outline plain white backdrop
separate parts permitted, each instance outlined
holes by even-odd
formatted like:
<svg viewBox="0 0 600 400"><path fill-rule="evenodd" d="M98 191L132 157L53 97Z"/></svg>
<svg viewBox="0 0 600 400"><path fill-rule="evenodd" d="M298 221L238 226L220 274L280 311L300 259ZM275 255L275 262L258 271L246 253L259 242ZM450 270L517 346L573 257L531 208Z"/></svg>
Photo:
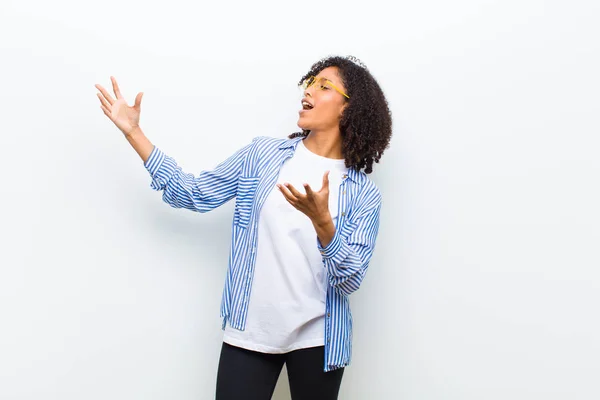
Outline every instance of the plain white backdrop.
<svg viewBox="0 0 600 400"><path fill-rule="evenodd" d="M192 173L212 167L257 135L284 136L295 131L300 103L296 83L314 61L331 54L355 55L365 62L386 92L394 118L394 139L372 175L384 197L380 235L371 267L361 289L352 296L355 326L353 363L345 372L340 399L473 400L598 399L600 367L600 210L600 128L600 6L597 1L477 0L402 2L241 2L145 2L138 0L106 0L102 2L1 0L0 7L0 233L0 400L212 399L222 334L218 314L229 246L232 202L206 215L169 208L154 190L139 158L100 109L94 84L109 86L113 74L130 102L143 90L142 126L148 137ZM290 399L284 373L273 398Z"/></svg>

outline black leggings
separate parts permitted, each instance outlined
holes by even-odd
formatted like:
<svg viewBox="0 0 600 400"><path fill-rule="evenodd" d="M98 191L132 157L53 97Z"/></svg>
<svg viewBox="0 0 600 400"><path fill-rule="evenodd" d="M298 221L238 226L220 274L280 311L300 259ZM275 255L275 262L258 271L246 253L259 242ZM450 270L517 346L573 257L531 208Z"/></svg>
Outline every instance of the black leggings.
<svg viewBox="0 0 600 400"><path fill-rule="evenodd" d="M216 400L267 400L271 398L284 363L287 367L291 396L293 400L333 400L337 399L344 369L342 368L327 372L323 372L324 360L324 346L297 350L284 354L269 354L251 351L223 343L218 370L216 389Z"/></svg>

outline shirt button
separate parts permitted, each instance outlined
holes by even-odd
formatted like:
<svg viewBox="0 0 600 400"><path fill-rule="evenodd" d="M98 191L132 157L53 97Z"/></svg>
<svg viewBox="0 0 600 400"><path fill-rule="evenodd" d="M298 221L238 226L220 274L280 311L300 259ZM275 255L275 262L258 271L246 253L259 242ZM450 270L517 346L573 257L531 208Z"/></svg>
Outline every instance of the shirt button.
<svg viewBox="0 0 600 400"><path fill-rule="evenodd" d="M342 212L341 215L344 216L346 215L345 212Z"/></svg>
<svg viewBox="0 0 600 400"><path fill-rule="evenodd" d="M327 313L327 317L330 317L330 313Z"/></svg>

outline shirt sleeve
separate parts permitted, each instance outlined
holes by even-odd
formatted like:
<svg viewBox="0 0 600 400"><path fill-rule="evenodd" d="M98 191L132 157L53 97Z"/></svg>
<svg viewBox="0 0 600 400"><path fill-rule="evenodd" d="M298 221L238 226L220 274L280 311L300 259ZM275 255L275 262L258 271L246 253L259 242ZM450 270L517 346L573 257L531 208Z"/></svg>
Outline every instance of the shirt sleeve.
<svg viewBox="0 0 600 400"><path fill-rule="evenodd" d="M251 143L238 150L228 158L219 164L212 170L201 171L197 176L184 172L174 159L163 152L157 147L154 148L144 165L152 179L150 187L154 190L163 192L163 199L166 203L175 208L183 208L201 213L210 211L223 204L236 196L240 172L247 155L257 138Z"/></svg>
<svg viewBox="0 0 600 400"><path fill-rule="evenodd" d="M323 247L317 238L317 245L322 255L324 264L330 285L338 289L343 295L349 295L358 289L365 275L374 251L379 228L381 204L381 197L378 191L373 191L355 219L347 221L348 227L343 229L337 229L333 238L327 246Z"/></svg>

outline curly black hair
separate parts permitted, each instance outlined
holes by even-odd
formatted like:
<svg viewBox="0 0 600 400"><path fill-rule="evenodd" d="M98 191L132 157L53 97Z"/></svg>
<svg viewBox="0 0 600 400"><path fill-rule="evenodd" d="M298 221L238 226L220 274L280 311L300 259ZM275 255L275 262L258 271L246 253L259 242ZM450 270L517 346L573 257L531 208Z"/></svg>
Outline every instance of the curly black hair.
<svg viewBox="0 0 600 400"><path fill-rule="evenodd" d="M392 123L391 112L383 92L378 83L364 64L354 57L331 56L322 59L313 64L310 70L299 80L299 85L310 76L315 76L324 69L330 67L337 67L339 75L349 96L348 103L342 114L339 125L343 141L342 148L342 153L345 159L346 167L359 171L364 167L366 175L373 171L373 162L378 163L384 151L388 148L392 133ZM309 135L310 131L305 130L289 135L289 138Z"/></svg>

